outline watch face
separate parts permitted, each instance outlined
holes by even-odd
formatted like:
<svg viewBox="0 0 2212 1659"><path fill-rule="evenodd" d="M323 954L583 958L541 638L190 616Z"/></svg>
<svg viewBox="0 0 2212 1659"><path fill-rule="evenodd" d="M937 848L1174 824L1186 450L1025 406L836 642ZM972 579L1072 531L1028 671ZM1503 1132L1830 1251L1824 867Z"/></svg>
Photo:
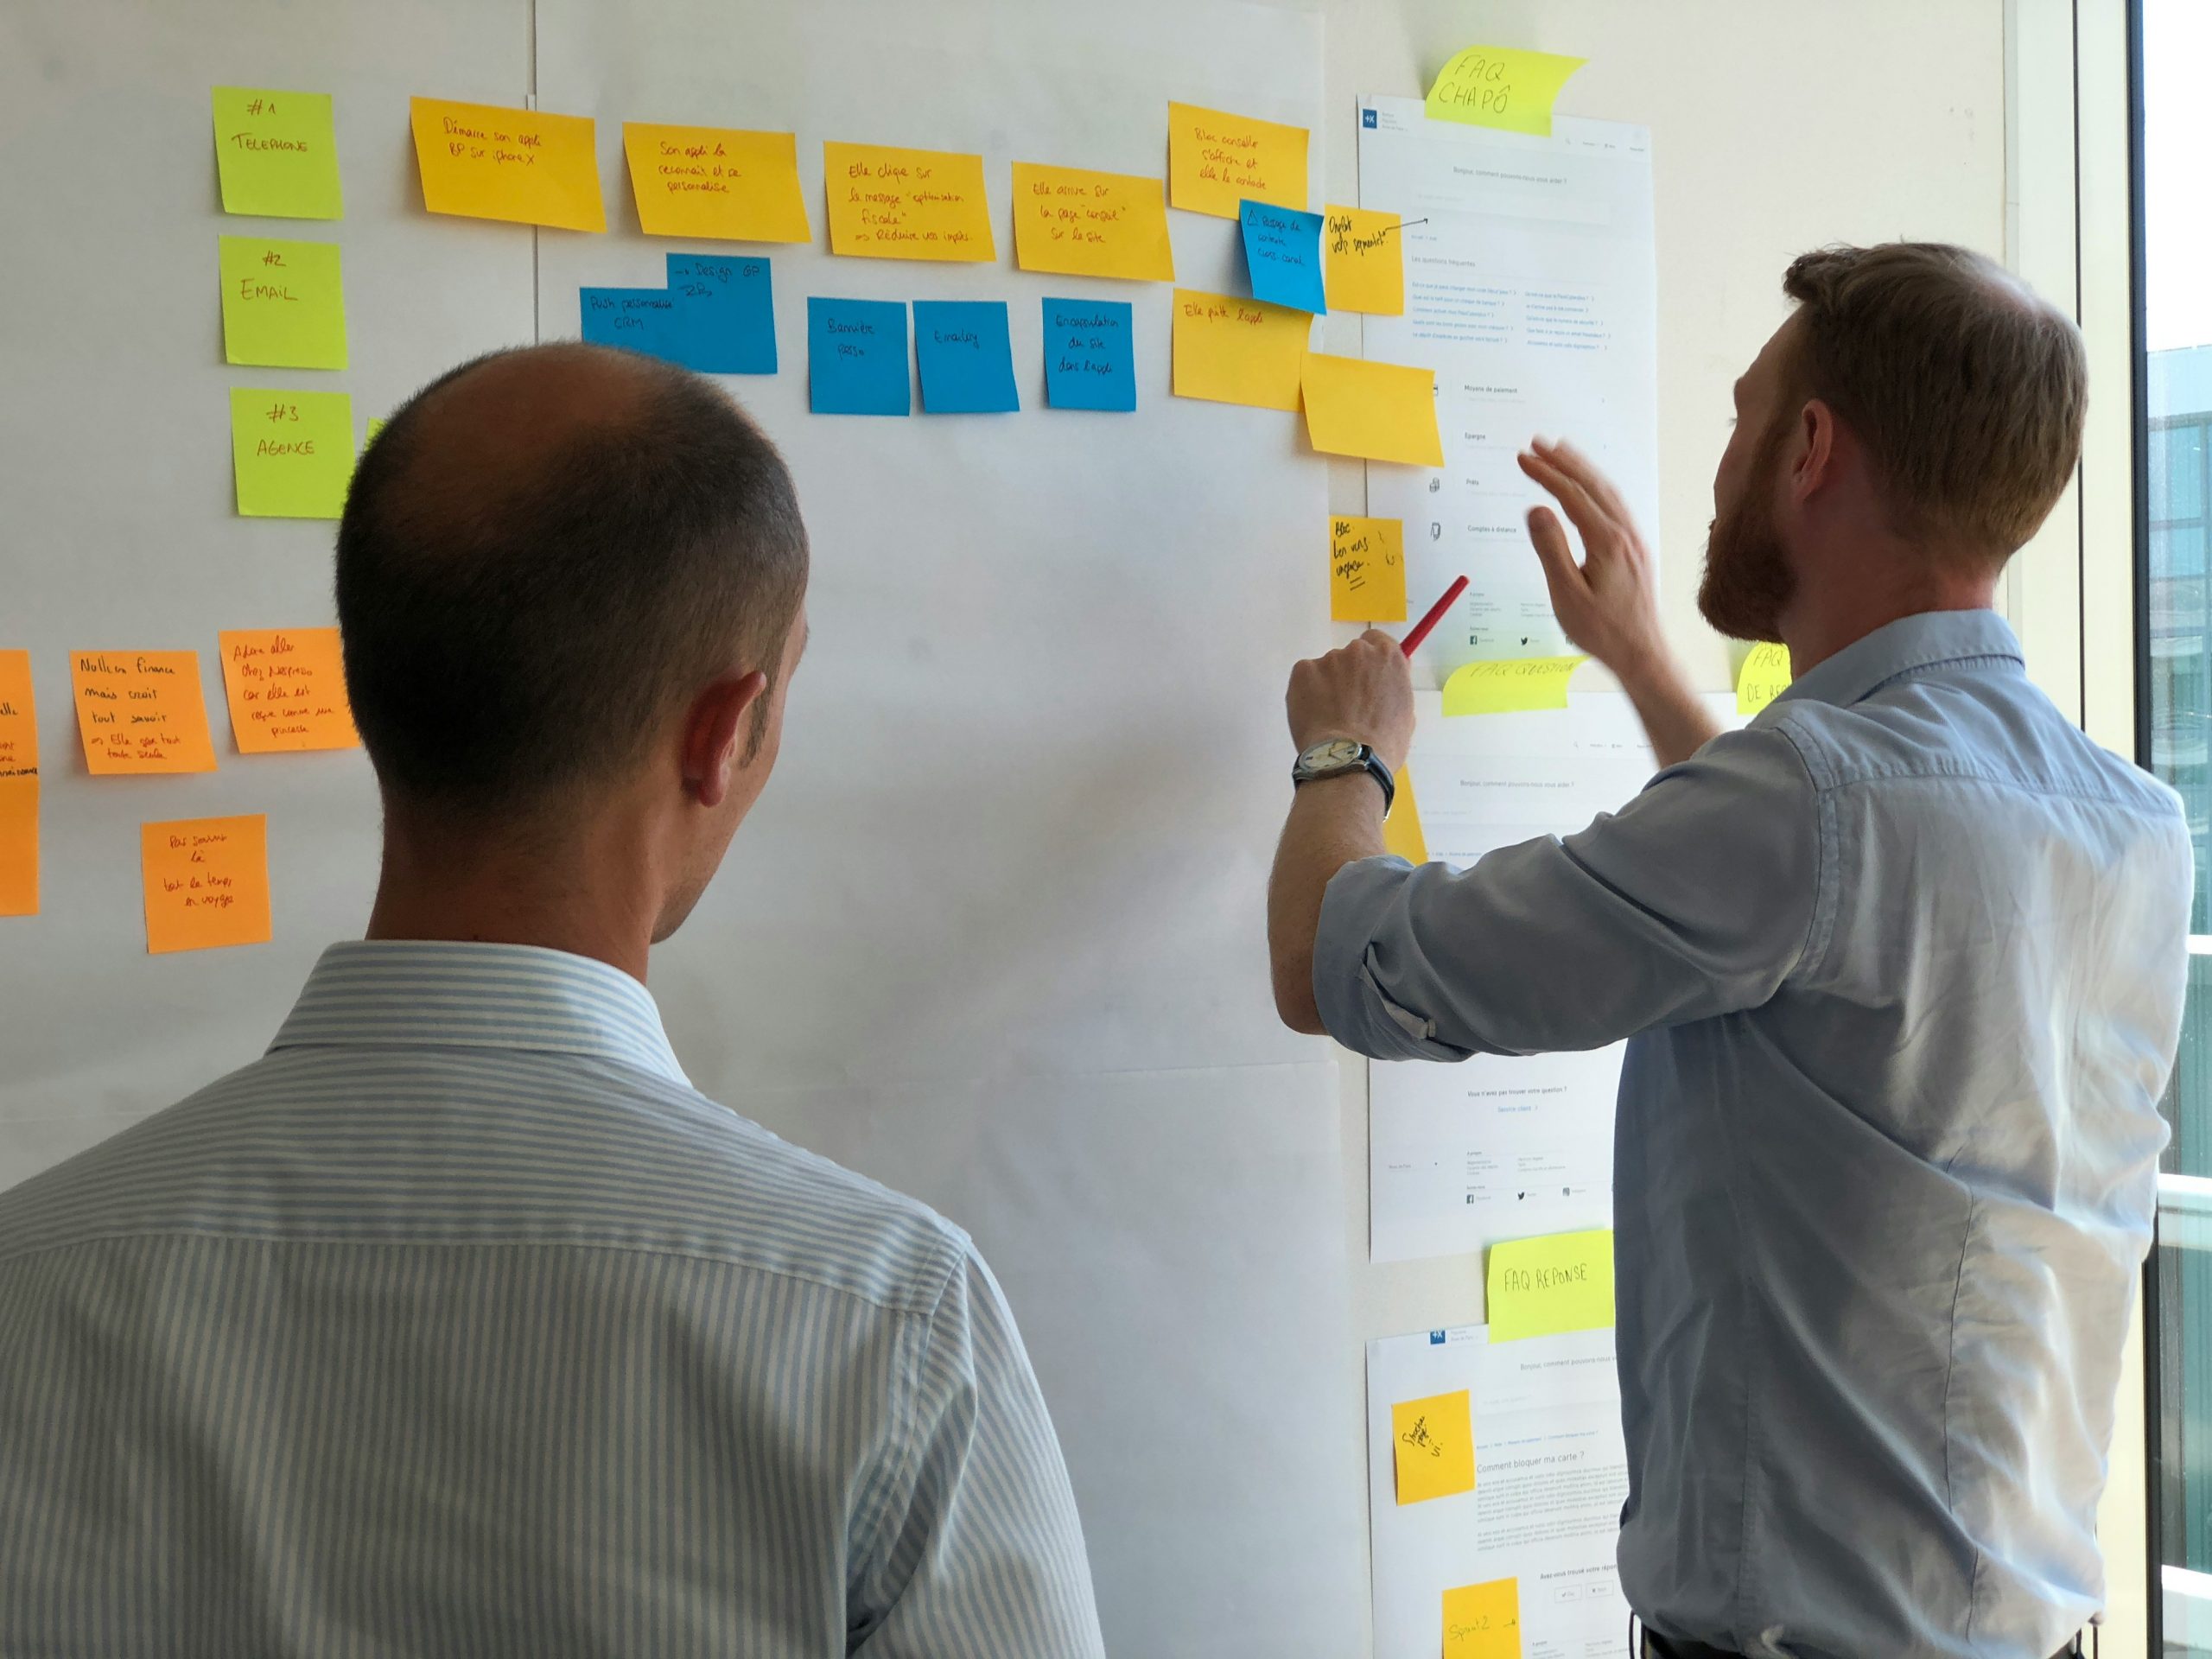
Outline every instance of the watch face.
<svg viewBox="0 0 2212 1659"><path fill-rule="evenodd" d="M1361 744L1351 740L1338 739L1317 745L1307 750L1302 759L1308 770L1324 772L1356 766L1361 764Z"/></svg>

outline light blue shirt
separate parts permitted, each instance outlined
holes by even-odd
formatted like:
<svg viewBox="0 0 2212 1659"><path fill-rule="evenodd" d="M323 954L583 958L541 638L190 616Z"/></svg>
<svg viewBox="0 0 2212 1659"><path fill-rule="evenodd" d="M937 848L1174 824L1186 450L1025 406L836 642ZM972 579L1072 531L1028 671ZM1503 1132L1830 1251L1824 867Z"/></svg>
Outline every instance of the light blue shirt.
<svg viewBox="0 0 2212 1659"><path fill-rule="evenodd" d="M2125 1337L2154 1216L2155 1162L2167 1134L2157 1106L2176 1052L2186 970L2190 848L2175 797L2084 738L2026 678L2011 631L1991 612L1907 617L1817 665L1741 732L1721 735L1583 832L1497 851L1465 873L1378 858L1346 868L1327 890L1314 965L1319 1007L1340 1041L1385 1060L1588 1049L1630 1038L1618 1103L1614 1180L1619 1371L1631 1479L1618 1555L1627 1597L1660 1633L1755 1654L2046 1659L2100 1605L2103 1580L2094 1532Z"/></svg>
<svg viewBox="0 0 2212 1659"><path fill-rule="evenodd" d="M0 1198L0 1653L48 1656L708 1656L1032 1659L1102 1652L1083 1537L1054 1431L1001 1291L965 1235L921 1205L790 1146L695 1092L677 1065L645 987L607 964L512 945L345 944L327 952L266 1058Z"/></svg>

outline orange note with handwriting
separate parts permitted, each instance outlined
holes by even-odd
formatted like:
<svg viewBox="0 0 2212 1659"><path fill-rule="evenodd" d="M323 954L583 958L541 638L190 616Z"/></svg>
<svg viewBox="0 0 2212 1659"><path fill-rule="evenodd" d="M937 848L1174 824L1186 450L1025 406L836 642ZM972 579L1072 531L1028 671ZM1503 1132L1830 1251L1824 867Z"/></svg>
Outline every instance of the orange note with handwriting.
<svg viewBox="0 0 2212 1659"><path fill-rule="evenodd" d="M354 747L359 744L345 690L340 631L334 626L298 629L224 631L218 637L233 737L240 753L257 753Z"/></svg>
<svg viewBox="0 0 2212 1659"><path fill-rule="evenodd" d="M88 771L96 775L212 772L217 767L207 716L196 652L76 652L71 657L73 688Z"/></svg>
<svg viewBox="0 0 2212 1659"><path fill-rule="evenodd" d="M272 938L264 814L228 817L149 823L142 825L142 870L149 951L153 954L265 942Z"/></svg>
<svg viewBox="0 0 2212 1659"><path fill-rule="evenodd" d="M39 862L38 818L40 791L38 742L28 650L0 650L0 916L35 915L39 909Z"/></svg>
<svg viewBox="0 0 2212 1659"><path fill-rule="evenodd" d="M413 97L410 117L425 206L430 213L504 220L585 232L606 230L592 118L543 111Z"/></svg>
<svg viewBox="0 0 2212 1659"><path fill-rule="evenodd" d="M39 755L29 651L18 649L0 651L0 779L38 776Z"/></svg>

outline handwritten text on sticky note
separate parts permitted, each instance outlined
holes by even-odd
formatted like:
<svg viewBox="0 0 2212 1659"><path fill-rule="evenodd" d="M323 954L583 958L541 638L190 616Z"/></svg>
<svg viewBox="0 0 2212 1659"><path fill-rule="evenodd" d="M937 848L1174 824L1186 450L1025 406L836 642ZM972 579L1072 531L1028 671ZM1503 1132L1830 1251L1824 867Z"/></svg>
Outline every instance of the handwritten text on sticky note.
<svg viewBox="0 0 2212 1659"><path fill-rule="evenodd" d="M1170 102L1170 200L1175 207L1233 219L1239 217L1242 200L1249 199L1301 210L1307 203L1308 130L1198 106Z"/></svg>
<svg viewBox="0 0 2212 1659"><path fill-rule="evenodd" d="M333 518L340 518L355 460L351 401L348 394L233 387L230 394L235 490L241 516Z"/></svg>
<svg viewBox="0 0 2212 1659"><path fill-rule="evenodd" d="M1162 185L1157 178L1019 162L1012 165L1017 263L1024 270L1147 281L1173 281L1173 266Z"/></svg>
<svg viewBox="0 0 2212 1659"><path fill-rule="evenodd" d="M142 827L142 872L149 952L156 953L267 942L271 936L265 816L252 816L143 823Z"/></svg>
<svg viewBox="0 0 2212 1659"><path fill-rule="evenodd" d="M0 649L0 916L35 915L39 906L39 754L29 651Z"/></svg>
<svg viewBox="0 0 2212 1659"><path fill-rule="evenodd" d="M1566 708L1568 681L1585 657L1571 656L1468 662L1454 671L1446 682L1441 694L1445 715L1491 715Z"/></svg>
<svg viewBox="0 0 2212 1659"><path fill-rule="evenodd" d="M1443 1659L1521 1659L1523 1650L1519 1625L1517 1579L1510 1578L1445 1590L1443 1596Z"/></svg>
<svg viewBox="0 0 2212 1659"><path fill-rule="evenodd" d="M1397 1503L1401 1506L1473 1491L1477 1483L1470 1392L1462 1390L1396 1403L1391 1408Z"/></svg>
<svg viewBox="0 0 2212 1659"><path fill-rule="evenodd" d="M1239 208L1242 236L1251 289L1255 298L1319 314L1326 310L1321 249L1322 215L1246 199Z"/></svg>
<svg viewBox="0 0 2212 1659"><path fill-rule="evenodd" d="M1446 63L1432 85L1426 99L1427 117L1543 137L1551 135L1553 104L1566 81L1586 60L1522 49L1478 46L1464 48Z"/></svg>
<svg viewBox="0 0 2212 1659"><path fill-rule="evenodd" d="M75 652L71 656L73 689L88 772L97 775L213 772L217 768L203 699L197 654L190 651L162 652Z"/></svg>
<svg viewBox="0 0 2212 1659"><path fill-rule="evenodd" d="M1323 229L1326 303L1331 309L1378 315L1402 315L1404 308L1402 229L1399 214L1332 205L1325 209Z"/></svg>
<svg viewBox="0 0 2212 1659"><path fill-rule="evenodd" d="M1791 658L1788 645L1762 641L1753 645L1738 671L1736 687L1738 715L1748 718L1755 715L1789 687L1793 679Z"/></svg>
<svg viewBox="0 0 2212 1659"><path fill-rule="evenodd" d="M642 229L646 234L776 243L807 242L811 236L796 162L796 142L793 134L626 122L622 127L626 156Z"/></svg>
<svg viewBox="0 0 2212 1659"><path fill-rule="evenodd" d="M1178 289L1174 292L1173 334L1173 391L1176 396L1287 410L1298 409L1300 370L1313 324L1310 313L1253 300Z"/></svg>
<svg viewBox="0 0 2212 1659"><path fill-rule="evenodd" d="M606 226L591 118L501 106L417 98L410 99L411 124L426 207L432 213L531 224L578 231L603 232Z"/></svg>
<svg viewBox="0 0 2212 1659"><path fill-rule="evenodd" d="M989 262L996 257L980 155L824 142L824 167L831 251L842 256L937 261Z"/></svg>
<svg viewBox="0 0 2212 1659"><path fill-rule="evenodd" d="M347 346L340 250L338 244L226 235L218 238L226 361L234 365L334 369L347 367Z"/></svg>
<svg viewBox="0 0 2212 1659"><path fill-rule="evenodd" d="M39 750L29 650L0 650L0 779L39 775Z"/></svg>
<svg viewBox="0 0 2212 1659"><path fill-rule="evenodd" d="M1406 620L1408 608L1402 519L1337 515L1330 519L1331 615L1333 620L1378 622Z"/></svg>
<svg viewBox="0 0 2212 1659"><path fill-rule="evenodd" d="M342 218L342 198L334 140L333 104L329 94L216 86L211 92L220 190L225 211L231 214L326 219Z"/></svg>
<svg viewBox="0 0 2212 1659"><path fill-rule="evenodd" d="M1331 354L1310 353L1301 365L1301 387L1309 443L1319 452L1430 467L1441 467L1443 459L1436 413L1433 371Z"/></svg>
<svg viewBox="0 0 2212 1659"><path fill-rule="evenodd" d="M354 747L359 743L346 695L340 635L336 627L226 631L217 635L234 740L241 753L256 753Z"/></svg>
<svg viewBox="0 0 2212 1659"><path fill-rule="evenodd" d="M1486 1277L1489 1340L1493 1343L1611 1325L1614 1320L1613 1236L1610 1230L1593 1230L1503 1243L1491 1246Z"/></svg>
<svg viewBox="0 0 2212 1659"><path fill-rule="evenodd" d="M1054 408L1126 412L1135 410L1132 305L1126 302L1085 301L1047 296L1043 302L1043 343L1048 403Z"/></svg>

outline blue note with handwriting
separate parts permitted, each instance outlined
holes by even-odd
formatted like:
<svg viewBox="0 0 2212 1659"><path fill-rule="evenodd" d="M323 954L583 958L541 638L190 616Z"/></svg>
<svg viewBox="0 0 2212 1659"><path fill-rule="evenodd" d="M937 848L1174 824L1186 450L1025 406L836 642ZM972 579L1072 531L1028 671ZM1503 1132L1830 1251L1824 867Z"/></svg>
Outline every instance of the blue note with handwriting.
<svg viewBox="0 0 2212 1659"><path fill-rule="evenodd" d="M1133 307L1129 302L1046 297L1043 302L1043 342L1048 403L1054 408L1128 412L1136 408L1133 346Z"/></svg>
<svg viewBox="0 0 2212 1659"><path fill-rule="evenodd" d="M621 347L648 355L678 362L675 324L676 301L665 289L584 287L580 289L582 339L587 342Z"/></svg>
<svg viewBox="0 0 2212 1659"><path fill-rule="evenodd" d="M1018 411L1020 405L1012 363L1007 308L1004 302L916 301L913 305L916 350L925 414L969 414Z"/></svg>
<svg viewBox="0 0 2212 1659"><path fill-rule="evenodd" d="M807 302L810 406L815 413L895 416L908 416L912 401L907 340L907 314L905 303L810 296Z"/></svg>
<svg viewBox="0 0 2212 1659"><path fill-rule="evenodd" d="M1253 298L1319 315L1326 311L1324 264L1321 241L1323 215L1247 200L1242 200L1240 217Z"/></svg>
<svg viewBox="0 0 2212 1659"><path fill-rule="evenodd" d="M711 373L774 374L778 368L769 259L763 257L669 253L666 257L668 290L675 299L675 340L678 361L695 371Z"/></svg>

